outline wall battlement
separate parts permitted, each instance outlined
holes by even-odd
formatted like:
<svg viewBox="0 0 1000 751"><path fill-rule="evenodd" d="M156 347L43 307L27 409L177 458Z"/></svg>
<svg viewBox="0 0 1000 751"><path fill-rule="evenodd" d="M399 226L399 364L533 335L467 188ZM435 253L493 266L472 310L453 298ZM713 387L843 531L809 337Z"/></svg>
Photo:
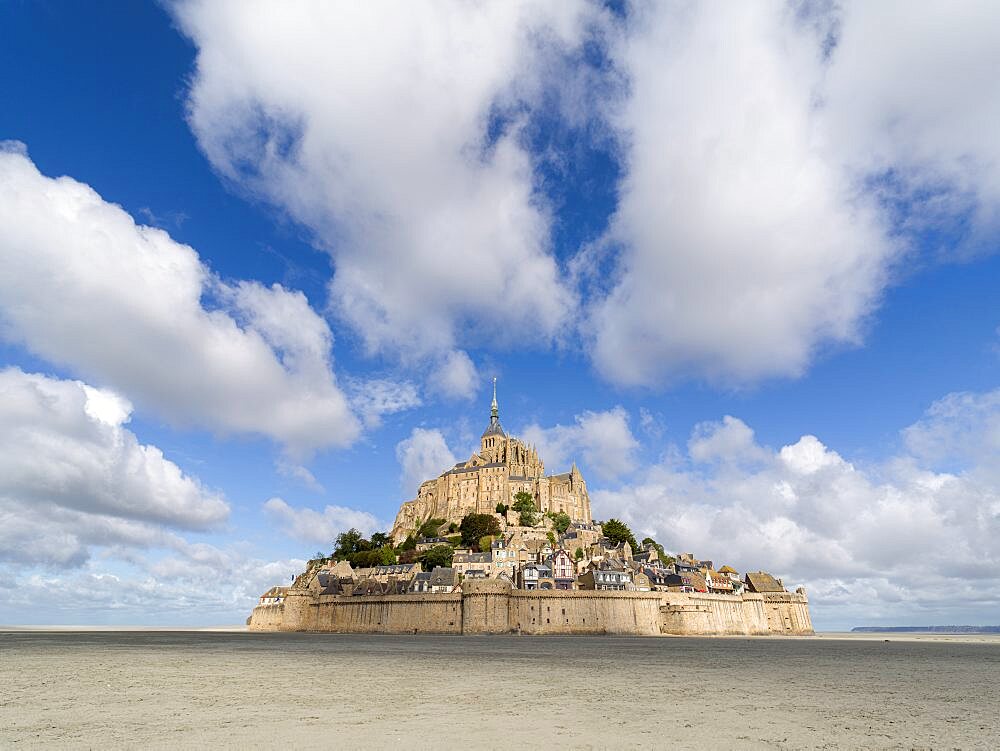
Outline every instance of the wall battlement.
<svg viewBox="0 0 1000 751"><path fill-rule="evenodd" d="M472 580L464 582L462 593L373 596L321 596L306 590L291 589L282 603L256 606L248 622L251 631L314 631L340 633L551 634L692 635L807 635L813 633L806 594L794 593L723 595L659 592L530 591L511 589L508 584L496 580Z"/></svg>

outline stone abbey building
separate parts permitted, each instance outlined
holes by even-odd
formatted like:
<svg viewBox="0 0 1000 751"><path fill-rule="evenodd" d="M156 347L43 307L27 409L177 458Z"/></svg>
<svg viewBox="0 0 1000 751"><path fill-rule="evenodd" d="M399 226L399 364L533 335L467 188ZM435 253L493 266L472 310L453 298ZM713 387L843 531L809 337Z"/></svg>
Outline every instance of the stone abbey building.
<svg viewBox="0 0 1000 751"><path fill-rule="evenodd" d="M441 518L459 524L464 516L470 513L494 514L498 503L511 504L516 493L527 492L532 496L540 513L566 512L574 522L592 523L590 503L585 480L574 462L570 472L546 476L544 464L533 447L506 433L500 424L495 379L489 424L481 437L480 449L466 461L457 464L434 479L427 480L420 485L415 499L401 504L391 535L398 543L428 518Z"/></svg>

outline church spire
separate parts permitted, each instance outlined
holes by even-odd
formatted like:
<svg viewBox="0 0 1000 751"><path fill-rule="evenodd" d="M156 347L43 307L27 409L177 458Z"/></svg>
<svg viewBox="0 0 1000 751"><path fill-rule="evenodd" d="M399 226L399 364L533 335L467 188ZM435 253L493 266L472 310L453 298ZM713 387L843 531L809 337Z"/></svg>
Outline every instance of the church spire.
<svg viewBox="0 0 1000 751"><path fill-rule="evenodd" d="M497 378L493 376L493 397L491 405L491 411L490 424L493 425L498 422L498 405L496 395L496 384Z"/></svg>

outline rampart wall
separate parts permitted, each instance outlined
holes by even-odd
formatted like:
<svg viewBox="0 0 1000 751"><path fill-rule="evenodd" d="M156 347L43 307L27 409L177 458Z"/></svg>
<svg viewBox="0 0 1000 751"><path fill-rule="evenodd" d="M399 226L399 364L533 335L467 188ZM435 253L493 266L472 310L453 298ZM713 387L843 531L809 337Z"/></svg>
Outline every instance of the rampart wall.
<svg viewBox="0 0 1000 751"><path fill-rule="evenodd" d="M725 595L661 592L517 591L496 580L466 581L462 593L352 597L318 596L306 590L290 590L282 604L257 606L247 623L252 631L318 631L342 633L430 633L463 634L500 633L542 634L716 635L813 634L806 595L797 593Z"/></svg>

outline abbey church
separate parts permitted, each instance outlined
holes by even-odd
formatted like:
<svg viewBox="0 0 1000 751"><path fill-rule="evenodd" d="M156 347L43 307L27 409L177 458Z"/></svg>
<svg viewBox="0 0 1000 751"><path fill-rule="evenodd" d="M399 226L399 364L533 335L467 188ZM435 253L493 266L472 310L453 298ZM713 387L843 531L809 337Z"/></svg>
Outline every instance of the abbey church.
<svg viewBox="0 0 1000 751"><path fill-rule="evenodd" d="M392 532L393 537L398 543L428 518L441 518L459 524L464 516L470 513L494 514L498 503L512 504L516 493L525 492L531 495L540 513L566 512L573 522L588 523L592 522L590 502L585 482L575 463L569 472L546 476L544 464L533 447L506 433L500 424L495 379L489 424L481 437L480 449L467 460L422 483L414 500L403 503L397 515Z"/></svg>

